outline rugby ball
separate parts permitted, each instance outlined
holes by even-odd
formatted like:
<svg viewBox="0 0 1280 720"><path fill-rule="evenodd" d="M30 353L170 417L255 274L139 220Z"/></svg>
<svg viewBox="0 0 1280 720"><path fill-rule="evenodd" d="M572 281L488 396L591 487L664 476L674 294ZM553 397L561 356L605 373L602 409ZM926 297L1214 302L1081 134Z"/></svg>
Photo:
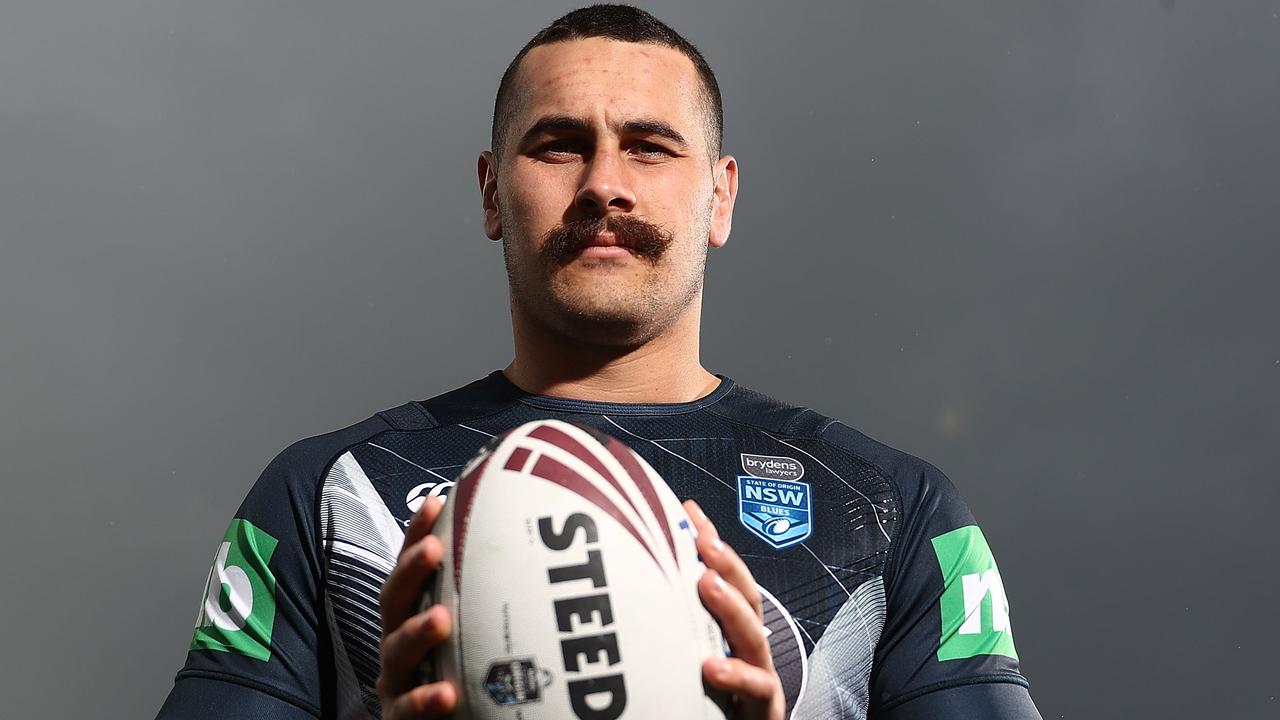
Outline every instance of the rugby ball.
<svg viewBox="0 0 1280 720"><path fill-rule="evenodd" d="M553 420L526 423L493 440L464 469L432 531L445 547L442 563L424 593L421 608L439 602L452 614L453 632L424 662L424 681L451 680L460 691L456 717L478 720L678 718L723 720L728 715L729 697L703 684L701 666L707 658L725 655L721 631L698 597L696 584L704 570L694 546L694 529L677 498L656 472L625 444L594 429Z"/></svg>

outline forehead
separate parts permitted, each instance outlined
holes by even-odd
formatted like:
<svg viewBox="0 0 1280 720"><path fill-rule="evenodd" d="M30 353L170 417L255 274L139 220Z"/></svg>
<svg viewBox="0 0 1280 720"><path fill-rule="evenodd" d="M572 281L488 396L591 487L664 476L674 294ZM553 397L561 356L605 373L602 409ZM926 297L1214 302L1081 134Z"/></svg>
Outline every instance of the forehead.
<svg viewBox="0 0 1280 720"><path fill-rule="evenodd" d="M589 38L539 46L532 49L522 61L517 81L520 86L514 124L518 127L548 114L567 114L592 119L603 116L609 121L637 117L655 117L665 120L683 132L694 131L703 111L701 81L691 60L678 50L660 45L624 42L601 38Z"/></svg>

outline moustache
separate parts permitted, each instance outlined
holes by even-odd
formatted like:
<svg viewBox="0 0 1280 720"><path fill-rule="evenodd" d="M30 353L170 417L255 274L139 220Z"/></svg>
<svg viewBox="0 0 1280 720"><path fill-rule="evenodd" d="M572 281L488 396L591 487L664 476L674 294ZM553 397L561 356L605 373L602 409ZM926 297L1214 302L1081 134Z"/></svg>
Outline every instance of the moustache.
<svg viewBox="0 0 1280 720"><path fill-rule="evenodd" d="M597 235L606 231L612 233L620 244L639 256L654 264L674 240L672 234L656 225L635 217L627 216L610 216L602 218L571 220L551 229L544 238L540 252L542 259L550 265L558 265L571 258L593 243Z"/></svg>

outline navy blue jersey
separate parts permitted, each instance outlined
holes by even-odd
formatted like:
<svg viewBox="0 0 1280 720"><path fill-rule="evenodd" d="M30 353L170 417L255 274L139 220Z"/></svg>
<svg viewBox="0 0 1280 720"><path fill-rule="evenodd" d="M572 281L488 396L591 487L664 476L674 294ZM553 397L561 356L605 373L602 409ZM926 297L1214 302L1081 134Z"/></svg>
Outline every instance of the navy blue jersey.
<svg viewBox="0 0 1280 720"><path fill-rule="evenodd" d="M528 395L497 372L453 392L383 412L347 429L297 442L275 458L252 489L218 545L189 654L159 717L362 718L380 715L374 686L379 670L379 588L394 565L410 515L431 495L447 495L460 468L492 437L531 419L553 418L594 426L630 445L658 471L680 498L694 498L748 565L764 596L766 630L792 718L1039 718L1018 668L1005 592L986 540L952 484L937 469L809 409L789 406L723 379L714 393L690 403L621 405Z"/></svg>

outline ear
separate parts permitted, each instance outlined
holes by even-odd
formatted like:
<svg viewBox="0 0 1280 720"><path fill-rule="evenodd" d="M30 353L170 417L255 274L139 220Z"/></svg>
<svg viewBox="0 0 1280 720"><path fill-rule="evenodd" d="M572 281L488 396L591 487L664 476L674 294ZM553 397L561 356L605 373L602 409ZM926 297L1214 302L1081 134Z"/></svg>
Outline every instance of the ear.
<svg viewBox="0 0 1280 720"><path fill-rule="evenodd" d="M715 183L713 194L713 208L708 242L712 248L721 248L727 243L731 228L733 210L738 191L738 168L734 157L727 155L720 158L714 166L713 175Z"/></svg>
<svg viewBox="0 0 1280 720"><path fill-rule="evenodd" d="M497 194L497 169L494 154L490 151L483 151L478 159L477 166L478 179L482 196L482 205L484 213L483 225L486 236L490 239L496 241L502 239L502 229Z"/></svg>

